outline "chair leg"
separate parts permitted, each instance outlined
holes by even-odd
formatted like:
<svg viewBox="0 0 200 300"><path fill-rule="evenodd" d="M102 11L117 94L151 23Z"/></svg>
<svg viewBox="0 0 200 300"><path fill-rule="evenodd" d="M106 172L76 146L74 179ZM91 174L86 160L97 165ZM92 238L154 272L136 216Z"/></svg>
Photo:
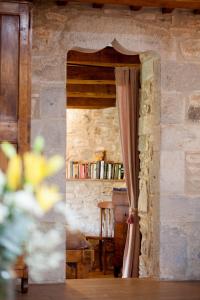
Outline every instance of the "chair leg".
<svg viewBox="0 0 200 300"><path fill-rule="evenodd" d="M103 255L103 271L104 275L106 275L107 265L107 264L106 249L104 248L106 248L104 244Z"/></svg>
<svg viewBox="0 0 200 300"><path fill-rule="evenodd" d="M101 240L99 240L99 267L100 271L103 271L103 267L102 256L103 245L103 241Z"/></svg>
<svg viewBox="0 0 200 300"><path fill-rule="evenodd" d="M28 269L26 266L23 273L23 278L21 278L21 292L23 293L27 293L28 291Z"/></svg>

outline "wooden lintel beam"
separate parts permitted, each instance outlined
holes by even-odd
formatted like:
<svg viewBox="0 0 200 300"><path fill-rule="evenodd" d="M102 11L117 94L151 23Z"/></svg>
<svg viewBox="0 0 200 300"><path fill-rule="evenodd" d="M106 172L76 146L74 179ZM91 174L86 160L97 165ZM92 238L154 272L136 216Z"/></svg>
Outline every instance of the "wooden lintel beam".
<svg viewBox="0 0 200 300"><path fill-rule="evenodd" d="M108 95L108 99L109 97L109 95L115 95L116 93L116 86L114 85L99 85L91 84L93 85L75 84L67 84L67 91L68 93L71 92L88 93L99 94L99 93Z"/></svg>
<svg viewBox="0 0 200 300"><path fill-rule="evenodd" d="M116 98L116 94L110 94L102 93L98 92L100 93L86 92L67 92L67 96L70 98L98 98L104 99L105 98L114 99Z"/></svg>
<svg viewBox="0 0 200 300"><path fill-rule="evenodd" d="M138 11L143 7L139 6L130 5L129 8L130 6L130 10L134 11Z"/></svg>
<svg viewBox="0 0 200 300"><path fill-rule="evenodd" d="M168 14L172 13L174 9L172 8L163 8L165 7L161 8L162 14Z"/></svg>
<svg viewBox="0 0 200 300"><path fill-rule="evenodd" d="M96 3L105 4L114 4L131 6L134 5L134 6L149 7L154 7L163 8L161 7L170 8L176 8L195 9L200 9L200 0L150 0L152 1L148 0L95 0L95 4ZM94 0L79 0L79 2L83 2L92 3L94 2Z"/></svg>
<svg viewBox="0 0 200 300"><path fill-rule="evenodd" d="M67 99L66 106L67 108L86 109L101 109L105 108L114 107L116 106L116 100L114 99L108 99L102 98L104 99L98 98L100 99L82 98L78 98L76 99L68 97Z"/></svg>
<svg viewBox="0 0 200 300"><path fill-rule="evenodd" d="M101 68L93 66L67 66L67 77L68 79L91 80L115 80L114 68L101 67Z"/></svg>
<svg viewBox="0 0 200 300"><path fill-rule="evenodd" d="M115 85L115 80L91 80L75 79L77 78L73 79L68 78L67 81L67 85L71 84L76 85L82 84L83 85Z"/></svg>
<svg viewBox="0 0 200 300"><path fill-rule="evenodd" d="M105 4L97 3L92 3L92 7L96 9L102 9L104 5Z"/></svg>

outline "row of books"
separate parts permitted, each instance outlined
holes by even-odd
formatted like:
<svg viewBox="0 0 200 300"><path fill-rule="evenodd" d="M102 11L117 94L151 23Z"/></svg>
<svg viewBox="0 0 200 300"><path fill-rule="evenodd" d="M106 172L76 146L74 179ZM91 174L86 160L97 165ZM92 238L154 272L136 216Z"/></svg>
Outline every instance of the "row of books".
<svg viewBox="0 0 200 300"><path fill-rule="evenodd" d="M70 161L68 167L68 178L77 179L101 179L116 180L120 180L124 179L124 171L123 164L121 163L115 163L102 161L92 162L88 162L86 163L82 162Z"/></svg>

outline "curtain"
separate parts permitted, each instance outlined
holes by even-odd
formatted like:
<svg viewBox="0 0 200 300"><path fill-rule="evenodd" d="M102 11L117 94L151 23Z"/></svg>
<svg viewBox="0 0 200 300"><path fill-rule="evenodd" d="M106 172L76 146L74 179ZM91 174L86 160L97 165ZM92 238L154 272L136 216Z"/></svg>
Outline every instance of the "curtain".
<svg viewBox="0 0 200 300"><path fill-rule="evenodd" d="M120 131L121 138L122 152L126 183L128 192L129 208L129 216L127 221L128 225L128 229L124 254L122 274L122 278L139 277L139 266L140 244L140 232L139 228L138 205L139 185L138 187L139 166L138 143L138 127L139 103L138 99L139 93L139 69L132 67L117 67L115 70L117 102L119 111Z"/></svg>

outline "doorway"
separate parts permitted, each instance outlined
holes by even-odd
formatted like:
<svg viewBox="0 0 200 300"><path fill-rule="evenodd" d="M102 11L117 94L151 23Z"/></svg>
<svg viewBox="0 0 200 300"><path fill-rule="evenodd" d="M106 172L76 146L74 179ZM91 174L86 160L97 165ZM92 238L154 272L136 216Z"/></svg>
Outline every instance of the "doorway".
<svg viewBox="0 0 200 300"><path fill-rule="evenodd" d="M126 55L116 51L113 47L107 47L95 53L88 53L72 50L68 52L67 59L67 165L67 175L66 194L67 207L73 217L70 225L76 233L76 241L82 239L82 243L86 242L85 246L94 249L93 255L88 249L87 254L89 258L89 266L84 265L84 262L72 262L76 259L71 257L69 262L67 262L68 278L101 277L105 276L109 277L113 276L113 262L115 259L122 261L123 252L121 248L124 247L126 235L126 218L117 221L115 217L107 216L112 224L104 225L104 230L109 232L115 245L116 231L116 224L122 241L118 244L121 249L114 249L112 243L107 247L111 247L106 257L108 270L101 272L99 256L99 242L98 238L100 230L100 211L98 207L98 203L104 201L112 201L112 195L113 189L123 189L126 187L124 178L123 169L118 116L118 110L116 104L115 67L124 66L140 66L140 60L138 55ZM68 256L80 254L83 249L68 249ZM70 232L68 236L68 244L71 244L70 238L74 240ZM104 165L103 174L101 171L101 161ZM80 247L77 241L76 248ZM77 250L75 253L71 250ZM115 256L117 251L117 259ZM80 264L83 266L79 268Z"/></svg>

